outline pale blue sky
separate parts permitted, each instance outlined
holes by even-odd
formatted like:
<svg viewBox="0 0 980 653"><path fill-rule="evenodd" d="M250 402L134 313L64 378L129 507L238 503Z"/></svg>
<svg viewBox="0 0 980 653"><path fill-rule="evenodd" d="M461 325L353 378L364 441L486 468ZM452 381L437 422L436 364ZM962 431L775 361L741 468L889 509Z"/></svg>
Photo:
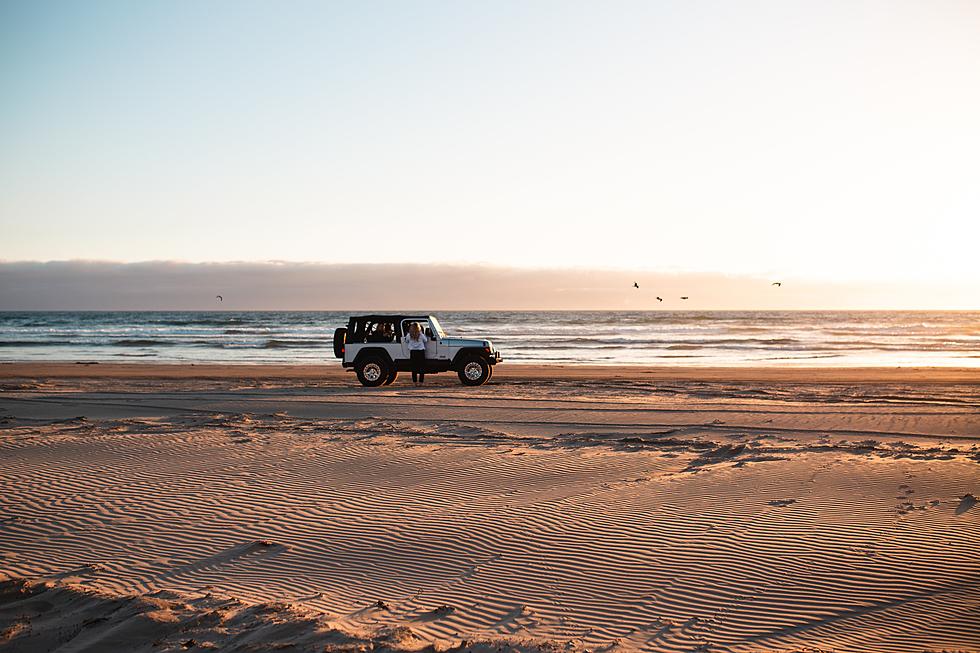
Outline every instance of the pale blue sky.
<svg viewBox="0 0 980 653"><path fill-rule="evenodd" d="M980 136L980 4L973 2L367 2L7 2L0 4L0 255L3 260L425 262L481 262L528 267L569 266L755 274L828 280L899 279L980 283L974 250L980 238L980 185L977 181Z"/></svg>

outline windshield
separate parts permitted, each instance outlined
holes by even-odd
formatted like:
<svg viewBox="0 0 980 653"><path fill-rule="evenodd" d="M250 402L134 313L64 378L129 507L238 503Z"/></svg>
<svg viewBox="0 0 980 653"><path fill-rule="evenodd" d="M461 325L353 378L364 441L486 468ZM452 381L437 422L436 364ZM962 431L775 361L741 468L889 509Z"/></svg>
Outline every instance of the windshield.
<svg viewBox="0 0 980 653"><path fill-rule="evenodd" d="M446 335L440 324L436 318L432 316L428 316L428 320L433 333L440 339L446 338Z"/></svg>

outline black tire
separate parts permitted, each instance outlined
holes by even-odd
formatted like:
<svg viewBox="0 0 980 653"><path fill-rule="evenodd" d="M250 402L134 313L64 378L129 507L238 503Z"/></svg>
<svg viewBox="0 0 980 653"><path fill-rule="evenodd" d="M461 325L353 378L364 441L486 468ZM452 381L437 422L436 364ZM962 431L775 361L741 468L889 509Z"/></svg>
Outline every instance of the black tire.
<svg viewBox="0 0 980 653"><path fill-rule="evenodd" d="M392 365L390 373L382 385L388 386L395 382L398 376L398 370L393 367Z"/></svg>
<svg viewBox="0 0 980 653"><path fill-rule="evenodd" d="M489 371L486 383L487 382L491 381L493 377L494 371L494 366L491 365L489 368Z"/></svg>
<svg viewBox="0 0 980 653"><path fill-rule="evenodd" d="M478 357L471 357L462 361L458 371L458 376L462 384L468 386L479 386L485 384L489 379L492 373L491 365L485 359Z"/></svg>
<svg viewBox="0 0 980 653"><path fill-rule="evenodd" d="M346 328L336 328L333 339L333 346L334 356L337 358L343 358L344 354L347 330Z"/></svg>
<svg viewBox="0 0 980 653"><path fill-rule="evenodd" d="M358 379L363 386L368 387L377 387L381 385L390 377L391 369L391 363L384 357L377 355L366 355L355 366L355 371Z"/></svg>

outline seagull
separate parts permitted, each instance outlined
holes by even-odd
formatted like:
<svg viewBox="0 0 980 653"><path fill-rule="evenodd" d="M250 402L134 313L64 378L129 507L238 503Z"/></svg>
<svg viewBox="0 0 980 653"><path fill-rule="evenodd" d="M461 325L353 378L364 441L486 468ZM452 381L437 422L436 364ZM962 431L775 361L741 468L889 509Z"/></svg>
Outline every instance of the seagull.
<svg viewBox="0 0 980 653"><path fill-rule="evenodd" d="M634 288L639 288L639 286L637 282L634 282Z"/></svg>
<svg viewBox="0 0 980 653"><path fill-rule="evenodd" d="M773 282L772 284L773 286L777 286L781 287L781 282Z"/></svg>
<svg viewBox="0 0 980 653"><path fill-rule="evenodd" d="M656 299L660 302L664 301L663 300L661 297L657 296Z"/></svg>
<svg viewBox="0 0 980 653"><path fill-rule="evenodd" d="M219 301L223 302L223 297L220 295L216 295L216 297Z"/></svg>
<svg viewBox="0 0 980 653"><path fill-rule="evenodd" d="M682 300L686 300L690 298L687 296L683 296L679 298Z"/></svg>

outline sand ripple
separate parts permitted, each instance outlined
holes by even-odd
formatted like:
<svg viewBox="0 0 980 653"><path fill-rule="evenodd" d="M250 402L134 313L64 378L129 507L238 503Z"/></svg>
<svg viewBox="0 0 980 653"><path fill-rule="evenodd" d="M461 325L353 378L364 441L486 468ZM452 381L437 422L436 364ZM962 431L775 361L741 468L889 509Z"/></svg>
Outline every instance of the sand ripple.
<svg viewBox="0 0 980 653"><path fill-rule="evenodd" d="M884 440L818 439L701 429L567 430L552 436L499 425L388 419L303 419L286 415L228 413L155 419L67 420L7 428L0 440L0 571L8 577L49 579L50 585L7 583L0 594L0 650L39 650L71 640L74 650L94 649L141 633L162 643L157 650L181 650L213 644L224 650L248 650L256 642L291 645L297 650L415 649L437 642L464 650L576 648L658 651L780 651L810 649L891 653L947 649L980 651L975 628L980 619L980 512L975 507L979 466L970 443L912 444ZM39 623L64 624L41 636Z"/></svg>

